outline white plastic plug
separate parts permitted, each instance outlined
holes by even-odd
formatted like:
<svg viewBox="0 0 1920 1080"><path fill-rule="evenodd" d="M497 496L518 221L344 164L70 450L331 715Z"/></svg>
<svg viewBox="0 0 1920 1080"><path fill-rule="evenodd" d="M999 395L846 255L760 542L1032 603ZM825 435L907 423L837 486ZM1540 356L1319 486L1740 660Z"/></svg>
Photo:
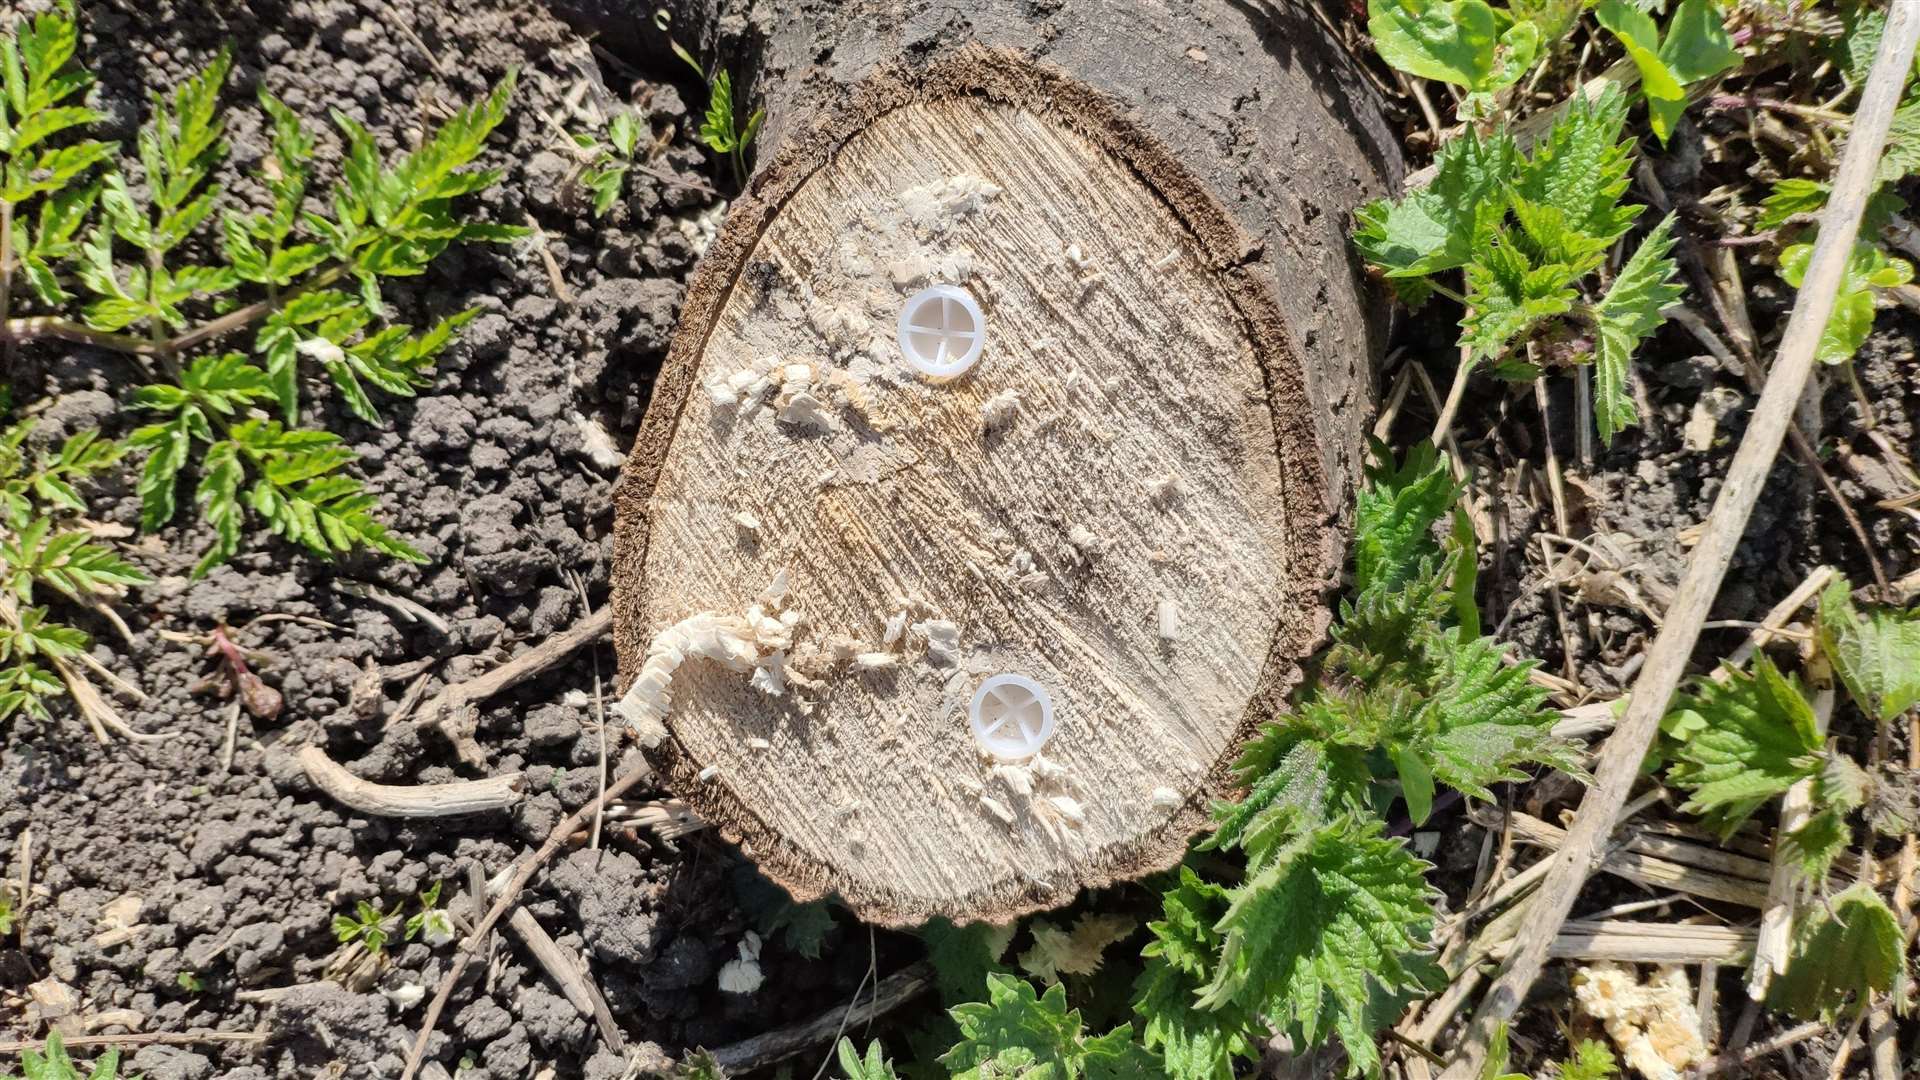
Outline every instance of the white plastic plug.
<svg viewBox="0 0 1920 1080"><path fill-rule="evenodd" d="M983 313L975 299L962 288L942 284L928 287L911 297L902 308L897 325L897 341L907 365L922 373L939 378L949 378L962 374L977 362L984 344L986 327Z"/></svg>
<svg viewBox="0 0 1920 1080"><path fill-rule="evenodd" d="M1001 761L1020 761L1037 754L1054 733L1055 721L1052 703L1046 689L1032 679L1011 672L988 677L977 689L969 709L969 727L978 745L991 756Z"/></svg>

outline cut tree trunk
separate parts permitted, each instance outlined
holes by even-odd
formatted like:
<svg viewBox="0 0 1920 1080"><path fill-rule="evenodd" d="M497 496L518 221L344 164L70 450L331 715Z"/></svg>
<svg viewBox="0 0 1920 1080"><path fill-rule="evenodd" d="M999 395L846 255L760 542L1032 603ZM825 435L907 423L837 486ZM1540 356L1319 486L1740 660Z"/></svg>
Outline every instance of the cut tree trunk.
<svg viewBox="0 0 1920 1080"><path fill-rule="evenodd" d="M680 657L652 649L663 630L704 611L750 629L754 666L687 657L672 674L667 737L655 752L670 787L800 898L834 892L865 919L900 925L938 916L1000 920L1069 901L1079 889L1171 866L1206 822L1208 801L1230 794L1236 749L1279 708L1327 624L1389 301L1365 284L1346 242L1354 206L1386 193L1403 172L1395 138L1346 53L1302 7L1177 0L1159 4L784 4L741 11L683 6L673 25L682 42L740 41L724 63L768 110L757 170L701 263L617 496L614 618L622 687ZM903 362L894 327L907 298L933 283L964 287L984 311L986 341L976 367L951 380L921 377ZM985 678L1022 674L1048 689L1056 726L1040 757L1008 765L983 754L969 730L968 707Z"/></svg>

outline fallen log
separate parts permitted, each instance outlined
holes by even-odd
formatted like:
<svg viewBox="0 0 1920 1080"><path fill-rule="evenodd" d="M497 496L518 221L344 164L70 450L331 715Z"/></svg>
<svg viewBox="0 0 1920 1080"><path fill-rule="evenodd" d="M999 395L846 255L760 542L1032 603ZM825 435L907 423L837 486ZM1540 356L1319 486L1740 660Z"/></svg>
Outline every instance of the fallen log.
<svg viewBox="0 0 1920 1080"><path fill-rule="evenodd" d="M1182 0L1162 5L870 3L755 6L742 23L747 54L720 59L767 109L756 171L701 263L618 492L613 618L622 690L636 690L667 786L799 897L835 893L866 919L900 925L935 916L1000 919L1069 901L1080 888L1172 866L1232 784L1231 764L1244 741L1280 706L1327 624L1389 302L1362 281L1346 241L1355 205L1386 193L1403 171L1396 140L1344 49L1304 7ZM685 40L707 42L738 10L683 3L671 25ZM644 18L638 7L596 0L597 17Z"/></svg>

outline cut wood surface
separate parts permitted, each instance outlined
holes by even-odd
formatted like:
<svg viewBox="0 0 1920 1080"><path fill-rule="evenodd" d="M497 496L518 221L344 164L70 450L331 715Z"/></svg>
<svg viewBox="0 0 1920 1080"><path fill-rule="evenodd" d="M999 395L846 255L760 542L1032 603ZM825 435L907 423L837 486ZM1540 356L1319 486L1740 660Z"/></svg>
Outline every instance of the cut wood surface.
<svg viewBox="0 0 1920 1080"><path fill-rule="evenodd" d="M1068 901L1079 888L1172 865L1230 784L1233 750L1282 700L1326 624L1325 594L1339 566L1357 411L1337 453L1320 434L1334 419L1313 404L1370 363L1359 335L1304 358L1288 314L1359 330L1363 312L1325 313L1327 275L1275 282L1243 265L1252 246L1217 198L1111 99L1011 51L969 47L920 70L883 69L787 144L735 209L695 281L664 373L621 487L615 613L623 689L645 663L655 636L694 615L788 617L792 638L750 675L705 660L676 661L662 765L674 791L800 896L834 892L870 920L905 924L934 916L1002 918ZM919 377L900 360L893 327L906 297L933 283L963 284L985 310L987 344L974 370L942 383ZM967 707L981 680L1004 671L1036 679L1051 691L1057 726L1040 759L1009 767L981 755L967 728ZM1380 185L1377 177L1301 193L1337 215Z"/></svg>

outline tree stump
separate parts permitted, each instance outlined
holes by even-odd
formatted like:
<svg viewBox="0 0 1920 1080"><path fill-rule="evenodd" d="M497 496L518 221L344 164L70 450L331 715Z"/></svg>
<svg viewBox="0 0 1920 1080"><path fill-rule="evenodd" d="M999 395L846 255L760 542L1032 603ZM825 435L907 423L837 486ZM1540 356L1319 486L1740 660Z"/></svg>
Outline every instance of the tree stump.
<svg viewBox="0 0 1920 1080"><path fill-rule="evenodd" d="M769 111L763 162L701 263L618 493L614 612L622 689L671 676L665 738L654 751L669 787L799 898L835 893L865 919L896 926L939 917L1000 920L1069 901L1078 890L1174 865L1231 785L1236 748L1279 707L1328 622L1386 299L1366 291L1345 243L1353 206L1383 193L1402 168L1392 139L1341 49L1300 12L1198 2L1165 8L1068 4L1041 12L935 6L901 19L887 3L784 10L750 26L765 38L759 76ZM929 377L908 365L896 334L908 299L937 284L965 290L979 314L936 303L912 320L985 333L976 364L954 378ZM687 643L724 623L737 637L705 654ZM720 14L700 8L676 24L696 35Z"/></svg>

